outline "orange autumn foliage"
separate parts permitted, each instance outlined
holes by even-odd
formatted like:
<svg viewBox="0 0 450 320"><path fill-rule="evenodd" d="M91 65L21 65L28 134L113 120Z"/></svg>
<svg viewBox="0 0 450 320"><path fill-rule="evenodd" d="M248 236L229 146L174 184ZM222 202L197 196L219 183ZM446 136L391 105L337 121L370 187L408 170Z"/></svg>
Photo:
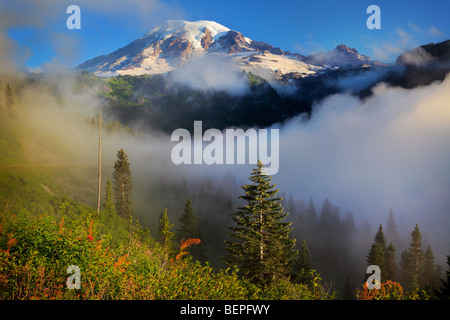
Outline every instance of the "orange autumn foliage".
<svg viewBox="0 0 450 320"><path fill-rule="evenodd" d="M126 254L122 256L118 258L118 259L113 265L118 271L123 272L125 271L125 268L123 268L131 263L129 262L131 261L127 260L128 256L128 254Z"/></svg>
<svg viewBox="0 0 450 320"><path fill-rule="evenodd" d="M180 249L180 253L176 255L176 260L180 260L182 257L188 254L188 252L186 251L190 246L199 244L200 242L201 244L201 240L196 238L189 238L191 239L181 240Z"/></svg>
<svg viewBox="0 0 450 320"><path fill-rule="evenodd" d="M363 289L358 291L357 296L359 300L404 300L404 294L402 286L398 282L390 281L386 281L385 283L381 283L380 289L368 289L367 281L364 285Z"/></svg>

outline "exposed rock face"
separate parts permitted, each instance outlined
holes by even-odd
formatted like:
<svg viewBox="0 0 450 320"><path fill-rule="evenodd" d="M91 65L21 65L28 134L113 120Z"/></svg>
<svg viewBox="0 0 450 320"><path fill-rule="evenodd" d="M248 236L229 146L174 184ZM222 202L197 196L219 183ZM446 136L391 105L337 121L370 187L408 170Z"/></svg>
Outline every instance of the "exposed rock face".
<svg viewBox="0 0 450 320"><path fill-rule="evenodd" d="M218 39L217 43L220 47L218 48L226 50L226 52L230 54L239 52L248 51L252 49L246 41L242 34L240 32L234 31L229 31L223 36Z"/></svg>
<svg viewBox="0 0 450 320"><path fill-rule="evenodd" d="M364 67L366 66L381 65L381 63L371 60L370 57L364 55L360 55L356 49L348 47L349 46L341 44L331 51L310 55L306 57L306 61L313 64L322 65L326 65L331 67L358 68Z"/></svg>
<svg viewBox="0 0 450 320"><path fill-rule="evenodd" d="M252 45L255 50L260 51L264 51L268 50L269 51L274 49L275 48L271 45L264 42L254 41L252 41Z"/></svg>
<svg viewBox="0 0 450 320"><path fill-rule="evenodd" d="M160 48L162 53L161 57L178 57L183 60L186 60L192 52L192 46L189 40L179 37L172 36L166 40Z"/></svg>
<svg viewBox="0 0 450 320"><path fill-rule="evenodd" d="M212 43L213 42L213 38L212 38L210 30L206 27L205 28L204 35L201 40L201 45L203 49L207 50Z"/></svg>

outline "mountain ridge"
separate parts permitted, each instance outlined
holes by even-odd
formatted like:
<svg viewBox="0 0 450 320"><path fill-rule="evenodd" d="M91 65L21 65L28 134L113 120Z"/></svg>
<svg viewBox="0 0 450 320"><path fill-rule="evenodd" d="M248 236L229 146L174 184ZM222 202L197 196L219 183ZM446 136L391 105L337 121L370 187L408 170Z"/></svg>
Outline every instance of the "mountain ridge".
<svg viewBox="0 0 450 320"><path fill-rule="evenodd" d="M193 22L181 20L170 20L154 28L136 40L121 48L111 53L88 60L76 67L77 70L85 70L99 76L158 74L174 71L193 59L209 55L218 56L232 62L236 69L252 73L267 78L268 75L278 79L291 75L295 78L306 77L328 69L346 67L359 68L377 66L382 64L358 53L356 49L352 49L345 45L341 44L331 51L308 56L283 50L263 41L256 41L244 36L241 32L230 29L216 22L207 20L201 20Z"/></svg>

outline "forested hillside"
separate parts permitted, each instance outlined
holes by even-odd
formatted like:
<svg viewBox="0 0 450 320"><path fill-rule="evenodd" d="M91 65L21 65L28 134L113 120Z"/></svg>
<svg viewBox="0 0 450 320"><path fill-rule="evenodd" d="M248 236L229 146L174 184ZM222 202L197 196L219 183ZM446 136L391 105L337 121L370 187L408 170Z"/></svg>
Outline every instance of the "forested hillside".
<svg viewBox="0 0 450 320"><path fill-rule="evenodd" d="M154 148L149 150L150 156L140 159L136 154L145 154L149 131L167 131L184 124L188 129L199 114L211 126L222 128L232 124L244 126L266 125L307 109L298 109L298 100L282 96L261 79L248 75L250 93L237 97L221 92L198 92L179 87L169 89L163 77L123 77L102 79L83 74L62 91L55 83L47 83L38 77L4 82L0 122L0 145L4 151L0 156L0 297L4 299L436 299L445 297L448 282L442 281L446 266L436 264L434 253L418 224L406 235L398 231L394 208L389 212L378 212L379 222L375 225L355 220L355 214L347 208L338 208L329 198L317 199L306 193L300 200L283 192L283 183L273 185L270 176L263 175L261 162L238 181L232 176L199 176L194 180L173 170L166 157L158 158ZM102 165L101 210L97 213L97 152L99 121L99 109L88 104L96 103L103 108L104 161ZM381 270L382 289L371 291L365 284L367 265L378 265ZM74 265L81 269L80 289L69 289L67 268ZM265 122L264 117L277 102L286 109ZM241 112L255 107L267 111L257 113L261 117L247 117ZM223 110L229 118L216 116L221 104L238 111ZM239 115L256 122L239 122ZM175 105L180 111L173 119ZM71 92L69 99L60 92Z"/></svg>

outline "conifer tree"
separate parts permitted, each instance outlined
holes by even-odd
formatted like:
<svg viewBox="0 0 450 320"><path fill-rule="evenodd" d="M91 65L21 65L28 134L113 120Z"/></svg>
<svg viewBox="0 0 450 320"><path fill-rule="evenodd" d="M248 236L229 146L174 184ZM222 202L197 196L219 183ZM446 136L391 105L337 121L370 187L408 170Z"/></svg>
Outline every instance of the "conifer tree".
<svg viewBox="0 0 450 320"><path fill-rule="evenodd" d="M168 261L170 253L171 253L173 245L173 240L175 236L175 235L171 230L172 226L174 225L170 224L167 212L167 209L165 209L160 213L158 232L159 241L163 247L164 256L163 261L163 265L164 264Z"/></svg>
<svg viewBox="0 0 450 320"><path fill-rule="evenodd" d="M397 240L398 242L397 225L394 218L394 214L392 208L391 208L389 212L388 218L386 222L386 235L388 239L397 245L398 245Z"/></svg>
<svg viewBox="0 0 450 320"><path fill-rule="evenodd" d="M413 265L410 252L406 249L401 253L400 262L400 269L399 280L402 286L407 289L410 289L413 277L414 271Z"/></svg>
<svg viewBox="0 0 450 320"><path fill-rule="evenodd" d="M428 292L433 292L432 288L437 288L439 285L439 276L438 271L436 267L434 254L432 250L430 245L428 245L426 250L424 254L424 261L423 266L421 271L420 282L421 287Z"/></svg>
<svg viewBox="0 0 450 320"><path fill-rule="evenodd" d="M192 201L188 198L185 204L183 214L179 220L181 222L181 226L177 231L177 237L179 241L190 239L200 239L201 241L198 245L188 248L188 252L193 258L201 262L205 262L206 260L205 243L199 227L198 225L197 218L192 207Z"/></svg>
<svg viewBox="0 0 450 320"><path fill-rule="evenodd" d="M382 229L382 225L380 225L368 254L367 257L367 265L376 265L380 268L381 274L381 281L384 282L386 274L385 261L386 263L386 240Z"/></svg>
<svg viewBox="0 0 450 320"><path fill-rule="evenodd" d="M414 229L411 234L411 242L410 244L409 251L411 258L412 263L414 280L418 282L419 282L420 273L424 259L424 257L421 240L422 242L422 237L419 228L418 224L417 223Z"/></svg>
<svg viewBox="0 0 450 320"><path fill-rule="evenodd" d="M317 224L318 218L317 219L317 214L312 196L311 195L309 202L307 211L306 216L306 223L307 223L309 228L315 228Z"/></svg>
<svg viewBox="0 0 450 320"><path fill-rule="evenodd" d="M5 94L5 105L7 110L9 111L13 111L15 106L15 104L12 90L9 83L8 83L6 87Z"/></svg>
<svg viewBox="0 0 450 320"><path fill-rule="evenodd" d="M190 238L198 238L199 234L199 230L197 221L197 217L195 216L193 211L191 198L185 202L183 214L179 220L181 222L181 226L177 231L177 236L178 240L186 240Z"/></svg>
<svg viewBox="0 0 450 320"><path fill-rule="evenodd" d="M375 236L374 242L380 245L384 252L386 249L386 238L383 231L382 225L380 224L379 228Z"/></svg>
<svg viewBox="0 0 450 320"><path fill-rule="evenodd" d="M322 232L333 232L336 225L334 224L333 217L333 209L330 201L327 197L323 203L319 218L318 220L319 228Z"/></svg>
<svg viewBox="0 0 450 320"><path fill-rule="evenodd" d="M371 247L367 256L367 264L370 265L376 265L380 268L382 281L383 283L384 276L385 256L385 252L382 247L379 243L374 242Z"/></svg>
<svg viewBox="0 0 450 320"><path fill-rule="evenodd" d="M304 231L304 237L308 240L310 244L312 244L317 243L314 241L317 235L318 220L317 213L315 206L314 201L312 196L310 196L308 206L305 213L304 218L305 225L303 226L302 227Z"/></svg>
<svg viewBox="0 0 450 320"><path fill-rule="evenodd" d="M446 281L442 280L443 279L440 280L443 286L438 290L436 290L436 294L438 299L445 300L450 300L450 255L447 255L447 261L448 269L446 273Z"/></svg>
<svg viewBox="0 0 450 320"><path fill-rule="evenodd" d="M113 194L112 185L110 179L107 179L105 191L104 202L103 207L103 211L106 217L109 217L115 214L116 214L114 202L113 198Z"/></svg>
<svg viewBox="0 0 450 320"><path fill-rule="evenodd" d="M396 281L397 279L397 265L395 261L395 248L391 241L389 245L386 249L385 258L385 274L384 279L387 280Z"/></svg>
<svg viewBox="0 0 450 320"><path fill-rule="evenodd" d="M312 284L312 280L310 272L313 268L310 252L307 246L306 241L303 241L303 243L297 258L293 265L293 269L291 279L292 283L300 283L309 286Z"/></svg>
<svg viewBox="0 0 450 320"><path fill-rule="evenodd" d="M120 149L117 154L117 159L114 165L113 180L116 213L125 218L132 220L133 213L131 197L131 192L133 185L132 175L130 169L130 164L128 160L128 156L123 149Z"/></svg>
<svg viewBox="0 0 450 320"><path fill-rule="evenodd" d="M249 180L253 183L242 186L246 194L239 197L247 203L239 208L231 215L236 227L231 228L231 235L235 241L226 241L228 254L225 260L229 265L236 265L242 274L248 276L253 283L264 284L279 278L288 276L296 254L294 250L295 240L290 238L291 228L291 223L283 222L287 215L280 204L281 199L275 197L278 192L271 183L271 177L265 173L263 164L258 160L257 168L253 169Z"/></svg>
<svg viewBox="0 0 450 320"><path fill-rule="evenodd" d="M421 273L423 265L424 259L424 253L422 247L422 237L417 223L414 229L411 234L411 240L409 248L402 252L401 257L400 265L401 273L401 283L404 287L412 290L420 288L421 277Z"/></svg>
<svg viewBox="0 0 450 320"><path fill-rule="evenodd" d="M345 236L348 237L348 236L356 231L356 228L354 220L354 216L352 211L347 211L344 219L342 225L342 231L343 231Z"/></svg>

